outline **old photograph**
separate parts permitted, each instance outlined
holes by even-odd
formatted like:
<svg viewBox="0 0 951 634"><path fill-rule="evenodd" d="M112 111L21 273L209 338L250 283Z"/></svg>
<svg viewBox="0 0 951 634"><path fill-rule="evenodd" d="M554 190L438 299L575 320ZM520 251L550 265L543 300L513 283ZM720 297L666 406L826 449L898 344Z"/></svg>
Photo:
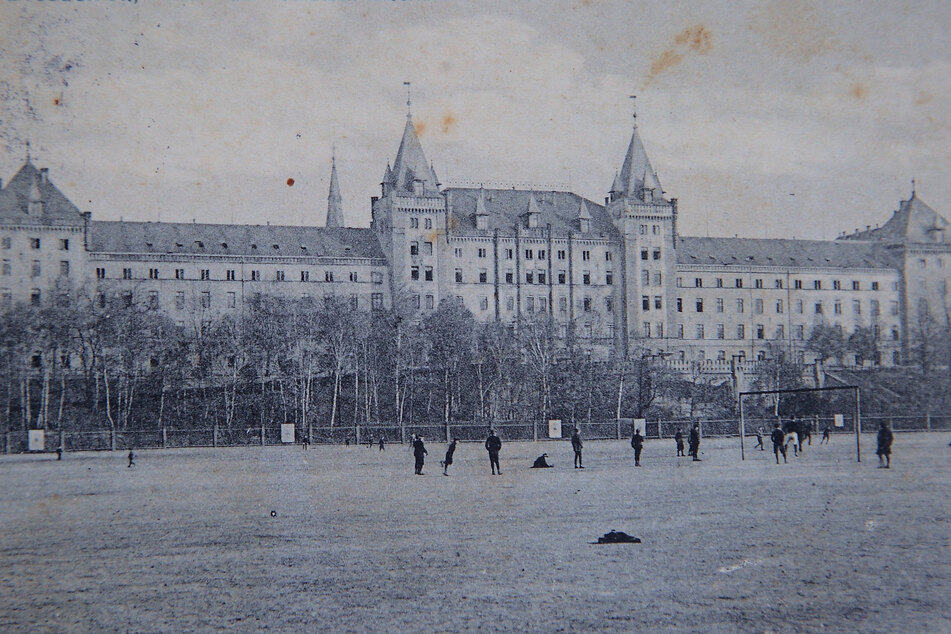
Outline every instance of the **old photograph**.
<svg viewBox="0 0 951 634"><path fill-rule="evenodd" d="M951 129L951 13L946 2L566 0L0 0L0 627L3 631L570 632L951 632Z"/></svg>

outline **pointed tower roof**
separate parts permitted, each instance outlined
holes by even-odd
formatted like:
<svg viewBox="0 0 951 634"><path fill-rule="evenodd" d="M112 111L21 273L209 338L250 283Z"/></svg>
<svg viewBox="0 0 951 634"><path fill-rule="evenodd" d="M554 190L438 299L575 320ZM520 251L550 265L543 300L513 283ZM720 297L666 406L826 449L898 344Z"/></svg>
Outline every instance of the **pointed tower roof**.
<svg viewBox="0 0 951 634"><path fill-rule="evenodd" d="M534 195L534 191L530 192L530 196L527 207L527 214L530 215L536 214L540 214L541 212Z"/></svg>
<svg viewBox="0 0 951 634"><path fill-rule="evenodd" d="M619 174L617 170L609 193L622 193L622 187Z"/></svg>
<svg viewBox="0 0 951 634"><path fill-rule="evenodd" d="M644 188L657 190L657 194L661 192L662 188L656 173L651 165L640 137L635 123L628 149L620 172L612 188L626 196L634 196L640 198Z"/></svg>
<svg viewBox="0 0 951 634"><path fill-rule="evenodd" d="M335 159L333 154L330 184L328 198L328 203L326 223L326 227L345 227L342 205L342 201L337 174Z"/></svg>
<svg viewBox="0 0 951 634"><path fill-rule="evenodd" d="M432 194L438 194L438 181L434 171L424 154L411 114L407 114L407 119L400 145L391 173L392 177L390 181L395 185L398 191L413 192L415 180L421 182L423 193Z"/></svg>
<svg viewBox="0 0 951 634"><path fill-rule="evenodd" d="M387 164L382 183L387 184L392 183L393 177L391 166L388 161Z"/></svg>
<svg viewBox="0 0 951 634"><path fill-rule="evenodd" d="M0 199L0 217L9 218L29 216L29 202L43 202L43 217L30 217L30 221L58 225L80 225L83 221L79 209L54 185L45 172L35 167L28 159L2 190L3 195Z"/></svg>
<svg viewBox="0 0 951 634"><path fill-rule="evenodd" d="M592 217L583 198L581 199L578 211L578 218L582 220L590 220Z"/></svg>
<svg viewBox="0 0 951 634"><path fill-rule="evenodd" d="M902 202L899 208L889 220L880 228L868 232L868 237L915 243L930 243L939 242L945 239L945 232L951 231L948 221L922 200L913 191L910 198ZM947 237L951 237L950 232Z"/></svg>

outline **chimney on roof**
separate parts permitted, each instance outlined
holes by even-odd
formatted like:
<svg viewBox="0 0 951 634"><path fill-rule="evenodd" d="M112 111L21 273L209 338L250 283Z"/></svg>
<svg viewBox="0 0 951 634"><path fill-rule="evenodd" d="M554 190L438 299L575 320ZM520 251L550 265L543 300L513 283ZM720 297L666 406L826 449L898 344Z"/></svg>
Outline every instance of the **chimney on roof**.
<svg viewBox="0 0 951 634"><path fill-rule="evenodd" d="M48 177L49 169L45 167L40 168L40 183L44 185L48 183Z"/></svg>

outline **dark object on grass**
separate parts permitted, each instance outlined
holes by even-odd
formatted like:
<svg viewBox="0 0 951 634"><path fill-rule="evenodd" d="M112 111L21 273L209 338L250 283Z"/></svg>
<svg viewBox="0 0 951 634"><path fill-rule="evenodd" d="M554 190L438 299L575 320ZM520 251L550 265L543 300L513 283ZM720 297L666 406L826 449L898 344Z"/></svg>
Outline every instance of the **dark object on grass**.
<svg viewBox="0 0 951 634"><path fill-rule="evenodd" d="M641 539L630 535L622 531L611 530L600 538L599 536L597 543L600 544L627 543L641 543Z"/></svg>
<svg viewBox="0 0 951 634"><path fill-rule="evenodd" d="M547 453L544 453L536 459L533 464L531 468L550 468L553 466L547 462Z"/></svg>
<svg viewBox="0 0 951 634"><path fill-rule="evenodd" d="M273 509L270 513L271 518L272 517L276 517L277 515L276 511L274 510Z"/></svg>

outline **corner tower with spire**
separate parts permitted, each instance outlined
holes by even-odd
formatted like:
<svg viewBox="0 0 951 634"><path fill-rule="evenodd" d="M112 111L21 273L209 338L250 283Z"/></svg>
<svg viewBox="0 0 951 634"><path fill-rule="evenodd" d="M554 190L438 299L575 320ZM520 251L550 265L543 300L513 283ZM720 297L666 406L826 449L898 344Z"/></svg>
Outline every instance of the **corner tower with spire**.
<svg viewBox="0 0 951 634"><path fill-rule="evenodd" d="M606 210L624 238L624 294L627 341L628 345L650 346L650 339L677 337L675 321L677 217L677 200L666 198L658 177L648 157L638 130L636 113L634 113L634 124L627 150L620 169L616 174L607 199Z"/></svg>
<svg viewBox="0 0 951 634"><path fill-rule="evenodd" d="M387 165L381 185L381 196L372 198L372 226L378 236L387 258L391 262L394 304L402 304L406 309L428 311L437 307L449 281L441 279L438 265L440 249L445 249L447 203L431 163L427 161L419 136L420 127L413 120L412 101L408 92L406 122L393 165Z"/></svg>
<svg viewBox="0 0 951 634"><path fill-rule="evenodd" d="M332 157L331 177L328 198L328 202L326 222L326 227L337 228L346 226L343 213L341 196L336 167L335 156L335 150Z"/></svg>

